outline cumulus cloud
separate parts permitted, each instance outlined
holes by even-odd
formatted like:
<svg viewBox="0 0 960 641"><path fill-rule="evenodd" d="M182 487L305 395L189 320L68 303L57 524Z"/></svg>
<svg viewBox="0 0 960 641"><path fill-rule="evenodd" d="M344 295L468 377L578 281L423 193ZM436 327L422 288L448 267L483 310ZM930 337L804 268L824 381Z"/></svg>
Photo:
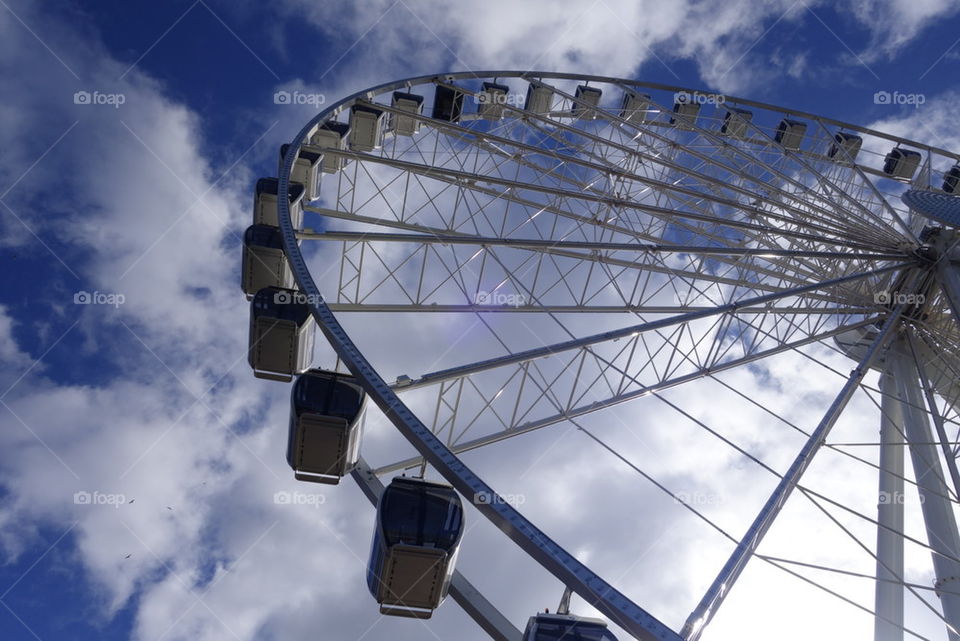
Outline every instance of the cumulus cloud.
<svg viewBox="0 0 960 641"><path fill-rule="evenodd" d="M213 156L201 118L143 71L113 58L88 29L45 19L43 35L56 51L47 51L7 12L0 12L0 66L21 88L0 106L0 178L15 186L4 199L23 220L3 215L4 243L42 251L30 229L46 240L66 268L32 305L45 322L78 320L78 358L110 371L102 384L65 381L41 361L43 351L18 340L18 320L0 308L0 356L5 364L3 423L0 448L18 453L0 462L0 479L7 493L0 516L0 544L8 560L19 558L47 524L71 531L64 541L96 588L96 604L106 617L133 603L135 639L243 639L315 635L319 626L342 638L421 639L430 634L416 621L383 620L365 591L364 574L372 512L353 484L319 490L293 482L282 458L289 387L251 379L245 361L247 307L237 288L238 235L247 223L257 137L228 160ZM787 1L667 4L601 0L559 15L551 3L491 3L481 12L453 12L434 2L317 5L290 1L286 9L348 53L328 73L276 85L278 89L305 90L322 81L327 100L395 76L432 73L442 66L562 69L630 76L645 64L670 69L680 61L694 61L705 83L730 92L763 78L749 50L772 29L803 19L803 7ZM676 627L731 549L730 543L576 430L560 425L464 457L500 490L525 497L524 511L623 590ZM582 424L675 490L700 498L697 506L734 534L740 534L775 482L775 476L741 460L691 420L701 420L783 471L803 437L715 383L707 381L665 395L691 411L684 417L655 397L586 418ZM519 626L537 608L554 607L561 587L470 508L471 527L461 566ZM790 355L722 378L739 389L753 389L758 404L807 428L815 424L840 381L800 355ZM353 321L361 346L386 357L377 363L386 374L414 374L438 368L434 344L457 330L442 315L428 315L407 332L402 345L375 317ZM717 626L716 638L740 638L742 617L757 615L754 599L777 586L780 605L811 598L811 590L755 562ZM823 536L824 519L795 496L780 528L771 533L770 548L789 551L799 535ZM904 20L914 34L947 8L922 2L906 16L888 16L861 3L859 16L880 36L904 44L885 21ZM412 454L382 416L371 412L365 452L380 462ZM480 631L450 603L429 623L440 638L480 638ZM479 327L459 349L445 356L454 364L499 350L490 332ZM120 307L73 306L69 299L78 287L124 295ZM950 116L945 97L924 114L923 126L946 132ZM845 501L871 510L867 482L836 490ZM120 107L75 103L76 91L124 96ZM786 52L777 62L795 77L805 74L805 59ZM277 504L276 492L302 492L315 497L302 505ZM839 426L850 439L868 438L874 423ZM919 120L907 119L877 124L895 133L916 130ZM260 134L274 142L273 113L263 115ZM847 361L822 349L815 354L842 370ZM18 6L28 24L42 21L39 12ZM773 625L784 610L771 607L760 614ZM361 57L346 51L370 32ZM283 112L292 121L311 113L306 109ZM871 406L858 396L854 409L866 413ZM848 612L830 600L823 612ZM503 333L517 326L497 320L494 326ZM325 366L333 363L329 351L320 346ZM851 619L849 637L865 624ZM533 340L521 331L509 340Z"/></svg>

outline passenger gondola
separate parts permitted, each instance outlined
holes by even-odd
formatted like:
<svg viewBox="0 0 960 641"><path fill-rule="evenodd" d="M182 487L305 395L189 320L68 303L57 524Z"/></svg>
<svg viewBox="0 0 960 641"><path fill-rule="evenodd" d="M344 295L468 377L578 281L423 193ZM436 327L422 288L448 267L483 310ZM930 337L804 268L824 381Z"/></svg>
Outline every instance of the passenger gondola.
<svg viewBox="0 0 960 641"><path fill-rule="evenodd" d="M402 92L393 92L391 106L405 114L391 113L389 121L391 130L397 135L412 136L420 131L420 121L416 118L422 114L424 98L422 95Z"/></svg>
<svg viewBox="0 0 960 641"><path fill-rule="evenodd" d="M251 302L251 312L248 351L248 360L256 377L287 382L291 381L294 375L307 370L312 354L315 324L306 301L300 299L302 294L292 289L273 287L267 287L258 291Z"/></svg>
<svg viewBox="0 0 960 641"><path fill-rule="evenodd" d="M787 149L794 150L799 150L807 129L807 124L798 120L786 119L782 119L778 125L775 135L775 141Z"/></svg>
<svg viewBox="0 0 960 641"><path fill-rule="evenodd" d="M278 227L259 224L250 226L244 233L241 272L242 270L242 290L250 301L261 288L272 286L288 288L293 286L293 277L283 249L281 236Z"/></svg>
<svg viewBox="0 0 960 641"><path fill-rule="evenodd" d="M837 161L842 161L851 162L855 161L862 145L862 137L854 134L843 132L835 134L835 136L828 153L828 157Z"/></svg>
<svg viewBox="0 0 960 641"><path fill-rule="evenodd" d="M721 133L735 138L742 139L746 138L749 124L752 121L753 113L749 110L738 108L732 108L725 113L723 122L720 129Z"/></svg>
<svg viewBox="0 0 960 641"><path fill-rule="evenodd" d="M556 614L542 613L534 616L529 619L522 641L617 641L616 636L608 630L606 623L599 619L573 616L568 614Z"/></svg>
<svg viewBox="0 0 960 641"><path fill-rule="evenodd" d="M351 107L350 116L349 144L352 151L369 152L381 147L386 120L386 115L384 111L372 105L364 104L356 104Z"/></svg>
<svg viewBox="0 0 960 641"><path fill-rule="evenodd" d="M448 485L414 478L396 477L384 491L379 501L367 578L369 590L380 605L380 612L384 614L417 618L429 618L447 595L464 529L463 507L458 494Z"/></svg>
<svg viewBox="0 0 960 641"><path fill-rule="evenodd" d="M492 82L482 82L481 91L477 98L478 102L478 116L484 119L495 120L501 119L503 115L504 107L507 103L507 97L510 89L507 85L499 84Z"/></svg>
<svg viewBox="0 0 960 641"><path fill-rule="evenodd" d="M883 167L883 172L892 178L908 180L912 178L921 160L921 154L915 151L896 147L886 155Z"/></svg>
<svg viewBox="0 0 960 641"><path fill-rule="evenodd" d="M624 92L623 97L621 102L620 117L635 125L652 121L655 117L651 105L651 96L647 94L640 94L629 90Z"/></svg>
<svg viewBox="0 0 960 641"><path fill-rule="evenodd" d="M306 200L314 200L319 196L322 154L322 148L309 145L302 145L293 164L289 181L304 185L305 191ZM289 144L283 144L280 149L279 158L279 166L282 167Z"/></svg>
<svg viewBox="0 0 960 641"><path fill-rule="evenodd" d="M326 149L340 151L346 150L350 133L350 124L330 120L320 125L310 138L311 145L318 147L322 151ZM346 165L347 161L344 157L333 153L324 153L321 168L324 173L336 173Z"/></svg>
<svg viewBox="0 0 960 641"><path fill-rule="evenodd" d="M531 82L528 86L524 107L525 110L536 114L545 114L551 111L553 99L553 90L548 86L536 84Z"/></svg>
<svg viewBox="0 0 960 641"><path fill-rule="evenodd" d="M461 118L463 111L464 94L449 87L438 85L435 90L432 116L434 119L452 122L458 122Z"/></svg>
<svg viewBox="0 0 960 641"><path fill-rule="evenodd" d="M278 178L261 178L256 182L253 224L261 224L279 227L277 206L278 202L279 182ZM299 229L302 225L303 212L302 205L302 199L304 192L304 185L296 182L290 181L288 191L289 209L292 226Z"/></svg>
<svg viewBox="0 0 960 641"><path fill-rule="evenodd" d="M671 125L689 125L695 123L701 108L698 95L683 93L678 93L675 97L673 108L673 113L669 121Z"/></svg>
<svg viewBox="0 0 960 641"><path fill-rule="evenodd" d="M572 114L576 117L583 119L593 119L597 117L598 113L597 109L602 95L602 89L585 85L578 85L576 89L575 97L577 101L572 104Z"/></svg>
<svg viewBox="0 0 960 641"><path fill-rule="evenodd" d="M297 480L331 484L336 484L358 464L366 395L354 377L347 374L312 368L300 375L292 387L287 456L287 460L294 472Z"/></svg>

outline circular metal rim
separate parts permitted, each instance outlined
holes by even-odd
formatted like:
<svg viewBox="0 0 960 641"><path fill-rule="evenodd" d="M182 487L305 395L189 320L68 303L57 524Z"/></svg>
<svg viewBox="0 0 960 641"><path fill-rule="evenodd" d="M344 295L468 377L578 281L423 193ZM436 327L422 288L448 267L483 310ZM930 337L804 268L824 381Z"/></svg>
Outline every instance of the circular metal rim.
<svg viewBox="0 0 960 641"><path fill-rule="evenodd" d="M435 80L499 78L580 80L616 84L631 88L647 88L720 97L729 102L811 119L950 158L960 162L960 154L850 123L760 102L697 89L611 77L560 72L500 70L496 71L455 72L418 76L381 84L355 93L323 110L307 122L291 142L280 168L278 196L278 219L284 250L300 291L304 293L312 315L337 355L391 422L427 461L464 496L481 494L497 496L493 489L478 477L411 412L365 358L341 326L318 289L303 258L291 220L288 199L290 174L299 149L320 124L362 98L369 99L386 92L415 84L425 84ZM547 570L633 636L639 639L680 641L683 637L648 613L573 557L535 526L506 501L486 501L477 505L479 511Z"/></svg>

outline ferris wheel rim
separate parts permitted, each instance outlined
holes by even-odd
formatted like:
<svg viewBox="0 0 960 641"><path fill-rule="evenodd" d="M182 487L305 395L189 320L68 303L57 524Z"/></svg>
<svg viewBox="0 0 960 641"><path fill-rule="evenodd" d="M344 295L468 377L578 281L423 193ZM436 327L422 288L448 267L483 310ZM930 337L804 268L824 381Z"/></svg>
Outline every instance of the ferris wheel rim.
<svg viewBox="0 0 960 641"><path fill-rule="evenodd" d="M278 216L284 250L298 286L307 297L311 313L343 362L364 384L366 391L385 412L388 418L428 461L443 454L440 450L421 441L419 446L405 433L401 423L409 430L413 421L430 432L405 405L360 352L339 323L314 282L303 258L290 217L288 196L290 176L297 150L307 139L315 127L360 100L370 99L385 92L414 84L424 84L440 79L486 78L557 79L605 82L636 88L646 87L668 91L694 91L710 95L723 95L686 88L585 74L571 74L559 72L519 71L479 71L424 75L381 84L358 92L321 111L304 126L291 143L281 165L278 194ZM638 638L681 639L679 634L669 629L618 592L613 592L624 601L619 604L609 603L598 609ZM733 104L754 106L793 116L808 118L914 147L959 160L960 155L944 150L848 123L745 99L726 96ZM628 613L631 605L648 618L638 627L632 625ZM438 471L462 493L461 487L444 472L444 465L437 465ZM441 447L471 474L454 453L437 441ZM457 478L461 485L466 485L464 478ZM552 573L563 580L556 572L547 568ZM588 586L587 591L597 596ZM473 475L485 487L490 488Z"/></svg>
<svg viewBox="0 0 960 641"><path fill-rule="evenodd" d="M327 305L313 279L300 251L290 214L289 197L290 175L298 149L313 128L357 99L421 80L436 78L435 74L386 84L359 92L320 112L305 125L291 142L280 166L277 200L278 220L283 247L298 286L307 297L307 304L313 317L343 363L360 382L369 396L416 449L463 495L483 493L489 496L499 495L468 469L406 406L383 380L347 335ZM478 509L542 566L579 594L591 600L595 607L635 637L647 641L681 641L679 634L665 625L577 560L505 501L488 501L477 505Z"/></svg>

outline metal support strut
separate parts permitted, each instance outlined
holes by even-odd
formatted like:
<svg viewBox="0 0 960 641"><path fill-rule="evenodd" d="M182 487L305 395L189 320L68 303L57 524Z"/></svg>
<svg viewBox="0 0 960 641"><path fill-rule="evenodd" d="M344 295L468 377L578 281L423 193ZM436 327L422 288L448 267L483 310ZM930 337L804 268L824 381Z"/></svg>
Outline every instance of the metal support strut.
<svg viewBox="0 0 960 641"><path fill-rule="evenodd" d="M904 524L904 469L903 422L901 407L896 395L896 386L892 369L887 365L882 372L880 380L881 397L881 412L877 544L875 611L874 641L904 641L904 588L902 582L904 570L904 540L902 535Z"/></svg>
<svg viewBox="0 0 960 641"><path fill-rule="evenodd" d="M960 537L940 462L919 383L918 374L908 345L902 337L889 352L902 409L905 431L915 475L929 544L932 550L937 592L940 599L944 618L948 625L948 638L952 641L960 641L960 563L954 561L960 551Z"/></svg>

